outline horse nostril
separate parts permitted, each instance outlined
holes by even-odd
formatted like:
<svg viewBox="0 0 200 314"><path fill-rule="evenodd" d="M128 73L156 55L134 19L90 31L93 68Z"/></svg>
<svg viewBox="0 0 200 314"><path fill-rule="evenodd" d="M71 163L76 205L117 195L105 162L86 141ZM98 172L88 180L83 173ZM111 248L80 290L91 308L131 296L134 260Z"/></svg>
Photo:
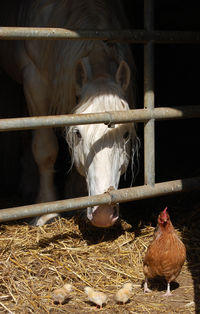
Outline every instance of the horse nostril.
<svg viewBox="0 0 200 314"><path fill-rule="evenodd" d="M115 205L113 208L113 218L119 217L118 216L118 209L119 209L118 205Z"/></svg>

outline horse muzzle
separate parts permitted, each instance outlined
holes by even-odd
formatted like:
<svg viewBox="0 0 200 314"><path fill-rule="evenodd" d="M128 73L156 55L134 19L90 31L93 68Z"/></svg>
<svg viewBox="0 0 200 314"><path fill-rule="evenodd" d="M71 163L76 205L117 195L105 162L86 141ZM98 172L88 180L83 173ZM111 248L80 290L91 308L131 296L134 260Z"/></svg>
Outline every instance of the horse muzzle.
<svg viewBox="0 0 200 314"><path fill-rule="evenodd" d="M96 206L92 208L88 208L87 216L90 221L94 227L95 226L101 228L106 228L110 227L118 220L119 216L119 205L117 204L109 205L105 204L107 205L102 205Z"/></svg>

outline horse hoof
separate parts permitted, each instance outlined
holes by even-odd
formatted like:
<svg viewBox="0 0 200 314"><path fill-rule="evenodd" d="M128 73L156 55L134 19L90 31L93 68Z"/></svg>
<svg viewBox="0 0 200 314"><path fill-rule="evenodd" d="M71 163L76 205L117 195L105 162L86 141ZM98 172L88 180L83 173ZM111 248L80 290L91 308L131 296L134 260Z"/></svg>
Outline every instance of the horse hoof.
<svg viewBox="0 0 200 314"><path fill-rule="evenodd" d="M57 219L60 215L56 213L51 213L53 214L49 214L34 218L30 223L31 225L36 226L43 226L43 225L51 223Z"/></svg>

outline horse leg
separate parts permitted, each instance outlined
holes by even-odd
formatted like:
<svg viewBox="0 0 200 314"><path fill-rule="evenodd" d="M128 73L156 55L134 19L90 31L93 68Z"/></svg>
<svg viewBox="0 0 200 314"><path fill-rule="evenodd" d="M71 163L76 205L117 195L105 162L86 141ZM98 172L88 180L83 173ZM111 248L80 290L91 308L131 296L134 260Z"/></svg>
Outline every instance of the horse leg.
<svg viewBox="0 0 200 314"><path fill-rule="evenodd" d="M58 145L56 137L52 129L39 129L34 131L33 135L32 146L32 150L34 158L39 170L40 180L39 190L38 195L36 201L38 203L50 201L56 201L56 193L54 184L53 179L54 181L54 166L56 159L58 151ZM39 226L43 225L50 220L59 215L55 213L47 214L37 218L35 224Z"/></svg>
<svg viewBox="0 0 200 314"><path fill-rule="evenodd" d="M41 128L33 131L32 148L33 156L36 163L38 167L39 173L39 191L36 200L37 203L47 202L56 200L56 193L54 183L54 166L56 159L58 151L58 145L56 136L52 129ZM47 83L41 76L39 72L35 66L31 62L23 71L23 82L24 90L29 111L32 116L44 115L48 114L48 104L49 100L46 96L47 87ZM58 215L56 212L51 214L46 214L36 218L34 224L39 226L43 225L50 220Z"/></svg>

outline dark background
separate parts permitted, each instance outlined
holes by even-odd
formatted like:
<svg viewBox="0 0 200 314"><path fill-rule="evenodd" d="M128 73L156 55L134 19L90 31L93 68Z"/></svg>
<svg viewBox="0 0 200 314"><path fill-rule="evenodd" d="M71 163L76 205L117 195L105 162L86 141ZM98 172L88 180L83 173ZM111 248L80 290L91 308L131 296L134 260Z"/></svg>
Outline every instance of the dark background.
<svg viewBox="0 0 200 314"><path fill-rule="evenodd" d="M199 103L200 44L155 44L155 98L156 106L168 106L199 105ZM156 182L160 182L199 175L199 162L200 158L199 145L200 124L198 119L166 121L156 122ZM37 169L32 159L30 151L31 131L25 132L14 132L0 133L0 195L2 200L0 207L7 207L23 203L28 204L32 203L37 192L36 187L38 182ZM162 30L200 31L200 21L199 17L200 3L196 1L156 0L155 5L155 29ZM1 106L0 117L27 116L22 88L8 77L4 72L0 70L0 92L1 102L5 106ZM143 44L131 45L135 60L136 68L137 94L137 108L143 108ZM132 29L143 29L143 1L139 0L134 1L124 0L123 4ZM70 163L64 140L60 138L60 152L56 165L56 173L55 180L58 184L59 198L64 196L63 182L66 176L65 166L67 157L69 167ZM138 133L141 143L139 157L140 163L139 172L133 185L143 185L143 126L141 122L138 126ZM120 187L130 186L131 174L129 167L126 183L122 177ZM160 206L156 199L148 202L150 207ZM133 202L140 208L146 205L146 201Z"/></svg>
<svg viewBox="0 0 200 314"><path fill-rule="evenodd" d="M186 105L199 105L199 82L200 64L199 60L200 52L200 44L155 44L155 107L173 107ZM156 182L166 181L181 178L194 176L198 174L199 170L199 151L198 147L200 130L199 118L194 119L167 121L157 121L155 125L156 145ZM200 31L200 21L199 17L200 9L200 3L197 1L186 2L188 1L155 1L155 30ZM136 75L138 84L137 99L137 107L143 108L143 45L133 45L132 48L137 69ZM131 8L129 1L123 1L132 28L143 28L143 1L134 1L135 5ZM138 134L142 143L140 151L140 177L136 179L136 183L143 184L143 175L143 163L142 159L143 155L143 125L139 123Z"/></svg>

